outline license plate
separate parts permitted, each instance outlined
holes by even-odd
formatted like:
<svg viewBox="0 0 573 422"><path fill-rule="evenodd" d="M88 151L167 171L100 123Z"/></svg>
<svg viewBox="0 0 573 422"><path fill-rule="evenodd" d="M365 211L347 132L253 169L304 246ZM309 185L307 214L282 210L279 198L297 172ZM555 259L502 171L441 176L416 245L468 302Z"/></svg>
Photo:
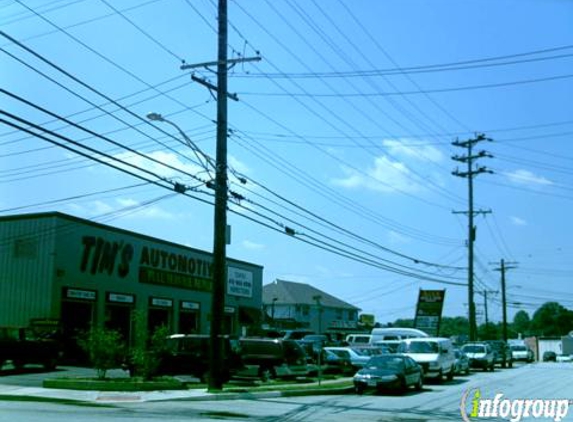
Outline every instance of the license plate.
<svg viewBox="0 0 573 422"><path fill-rule="evenodd" d="M368 386L371 387L376 387L376 383L377 384L375 380L368 380L367 383Z"/></svg>

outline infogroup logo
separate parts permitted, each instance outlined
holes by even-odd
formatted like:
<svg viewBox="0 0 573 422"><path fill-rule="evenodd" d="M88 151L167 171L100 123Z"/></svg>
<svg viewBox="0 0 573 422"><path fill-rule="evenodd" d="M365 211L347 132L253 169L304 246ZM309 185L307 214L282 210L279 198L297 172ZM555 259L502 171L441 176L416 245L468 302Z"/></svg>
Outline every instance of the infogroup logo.
<svg viewBox="0 0 573 422"><path fill-rule="evenodd" d="M540 418L551 419L556 422L561 421L568 414L570 399L512 399L504 398L504 393L497 393L493 399L489 398L483 398L479 388L466 390L462 397L460 407L461 414L463 421L469 422L478 418L500 418L507 419L511 422L520 422L524 417L529 418Z"/></svg>

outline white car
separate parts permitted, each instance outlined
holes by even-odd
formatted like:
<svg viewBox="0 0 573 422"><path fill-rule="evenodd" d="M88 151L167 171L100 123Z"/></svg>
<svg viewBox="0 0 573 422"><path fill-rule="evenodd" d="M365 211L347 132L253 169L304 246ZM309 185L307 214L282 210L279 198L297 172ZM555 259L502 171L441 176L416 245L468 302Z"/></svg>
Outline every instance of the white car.
<svg viewBox="0 0 573 422"><path fill-rule="evenodd" d="M570 355L566 355L562 354L556 356L556 362L572 362L573 360L572 356Z"/></svg>

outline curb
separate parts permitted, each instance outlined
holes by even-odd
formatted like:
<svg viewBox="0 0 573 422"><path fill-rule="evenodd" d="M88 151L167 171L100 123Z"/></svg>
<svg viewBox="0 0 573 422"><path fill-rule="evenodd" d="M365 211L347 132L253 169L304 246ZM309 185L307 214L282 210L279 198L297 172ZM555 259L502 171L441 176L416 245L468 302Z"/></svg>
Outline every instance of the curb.
<svg viewBox="0 0 573 422"><path fill-rule="evenodd" d="M212 394L203 396L185 397L171 399L157 400L158 401L211 401L234 400L265 399L269 398L290 397L325 395L338 395L347 394L353 392L353 387L340 387L342 388L324 389L315 389L297 390L277 391L255 392L229 393Z"/></svg>

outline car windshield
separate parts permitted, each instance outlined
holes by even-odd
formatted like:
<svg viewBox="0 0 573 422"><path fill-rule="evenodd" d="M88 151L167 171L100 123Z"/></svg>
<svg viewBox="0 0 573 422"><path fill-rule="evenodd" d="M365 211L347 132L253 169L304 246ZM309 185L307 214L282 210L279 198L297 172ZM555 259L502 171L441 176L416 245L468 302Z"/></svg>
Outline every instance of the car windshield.
<svg viewBox="0 0 573 422"><path fill-rule="evenodd" d="M404 358L399 356L378 356L370 359L367 364L365 368L372 369L383 369L404 370Z"/></svg>
<svg viewBox="0 0 573 422"><path fill-rule="evenodd" d="M334 354L339 357L344 358L350 358L350 353L346 350L341 350L337 349L331 350L333 349L327 349L327 351Z"/></svg>
<svg viewBox="0 0 573 422"><path fill-rule="evenodd" d="M403 351L406 353L438 353L438 344L433 342L421 341L415 341L403 344Z"/></svg>
<svg viewBox="0 0 573 422"><path fill-rule="evenodd" d="M481 345L466 345L468 346L464 346L462 350L463 350L464 353L485 353L485 347Z"/></svg>
<svg viewBox="0 0 573 422"><path fill-rule="evenodd" d="M517 346L511 346L511 349L514 351L525 351L527 350L525 346L515 345Z"/></svg>

